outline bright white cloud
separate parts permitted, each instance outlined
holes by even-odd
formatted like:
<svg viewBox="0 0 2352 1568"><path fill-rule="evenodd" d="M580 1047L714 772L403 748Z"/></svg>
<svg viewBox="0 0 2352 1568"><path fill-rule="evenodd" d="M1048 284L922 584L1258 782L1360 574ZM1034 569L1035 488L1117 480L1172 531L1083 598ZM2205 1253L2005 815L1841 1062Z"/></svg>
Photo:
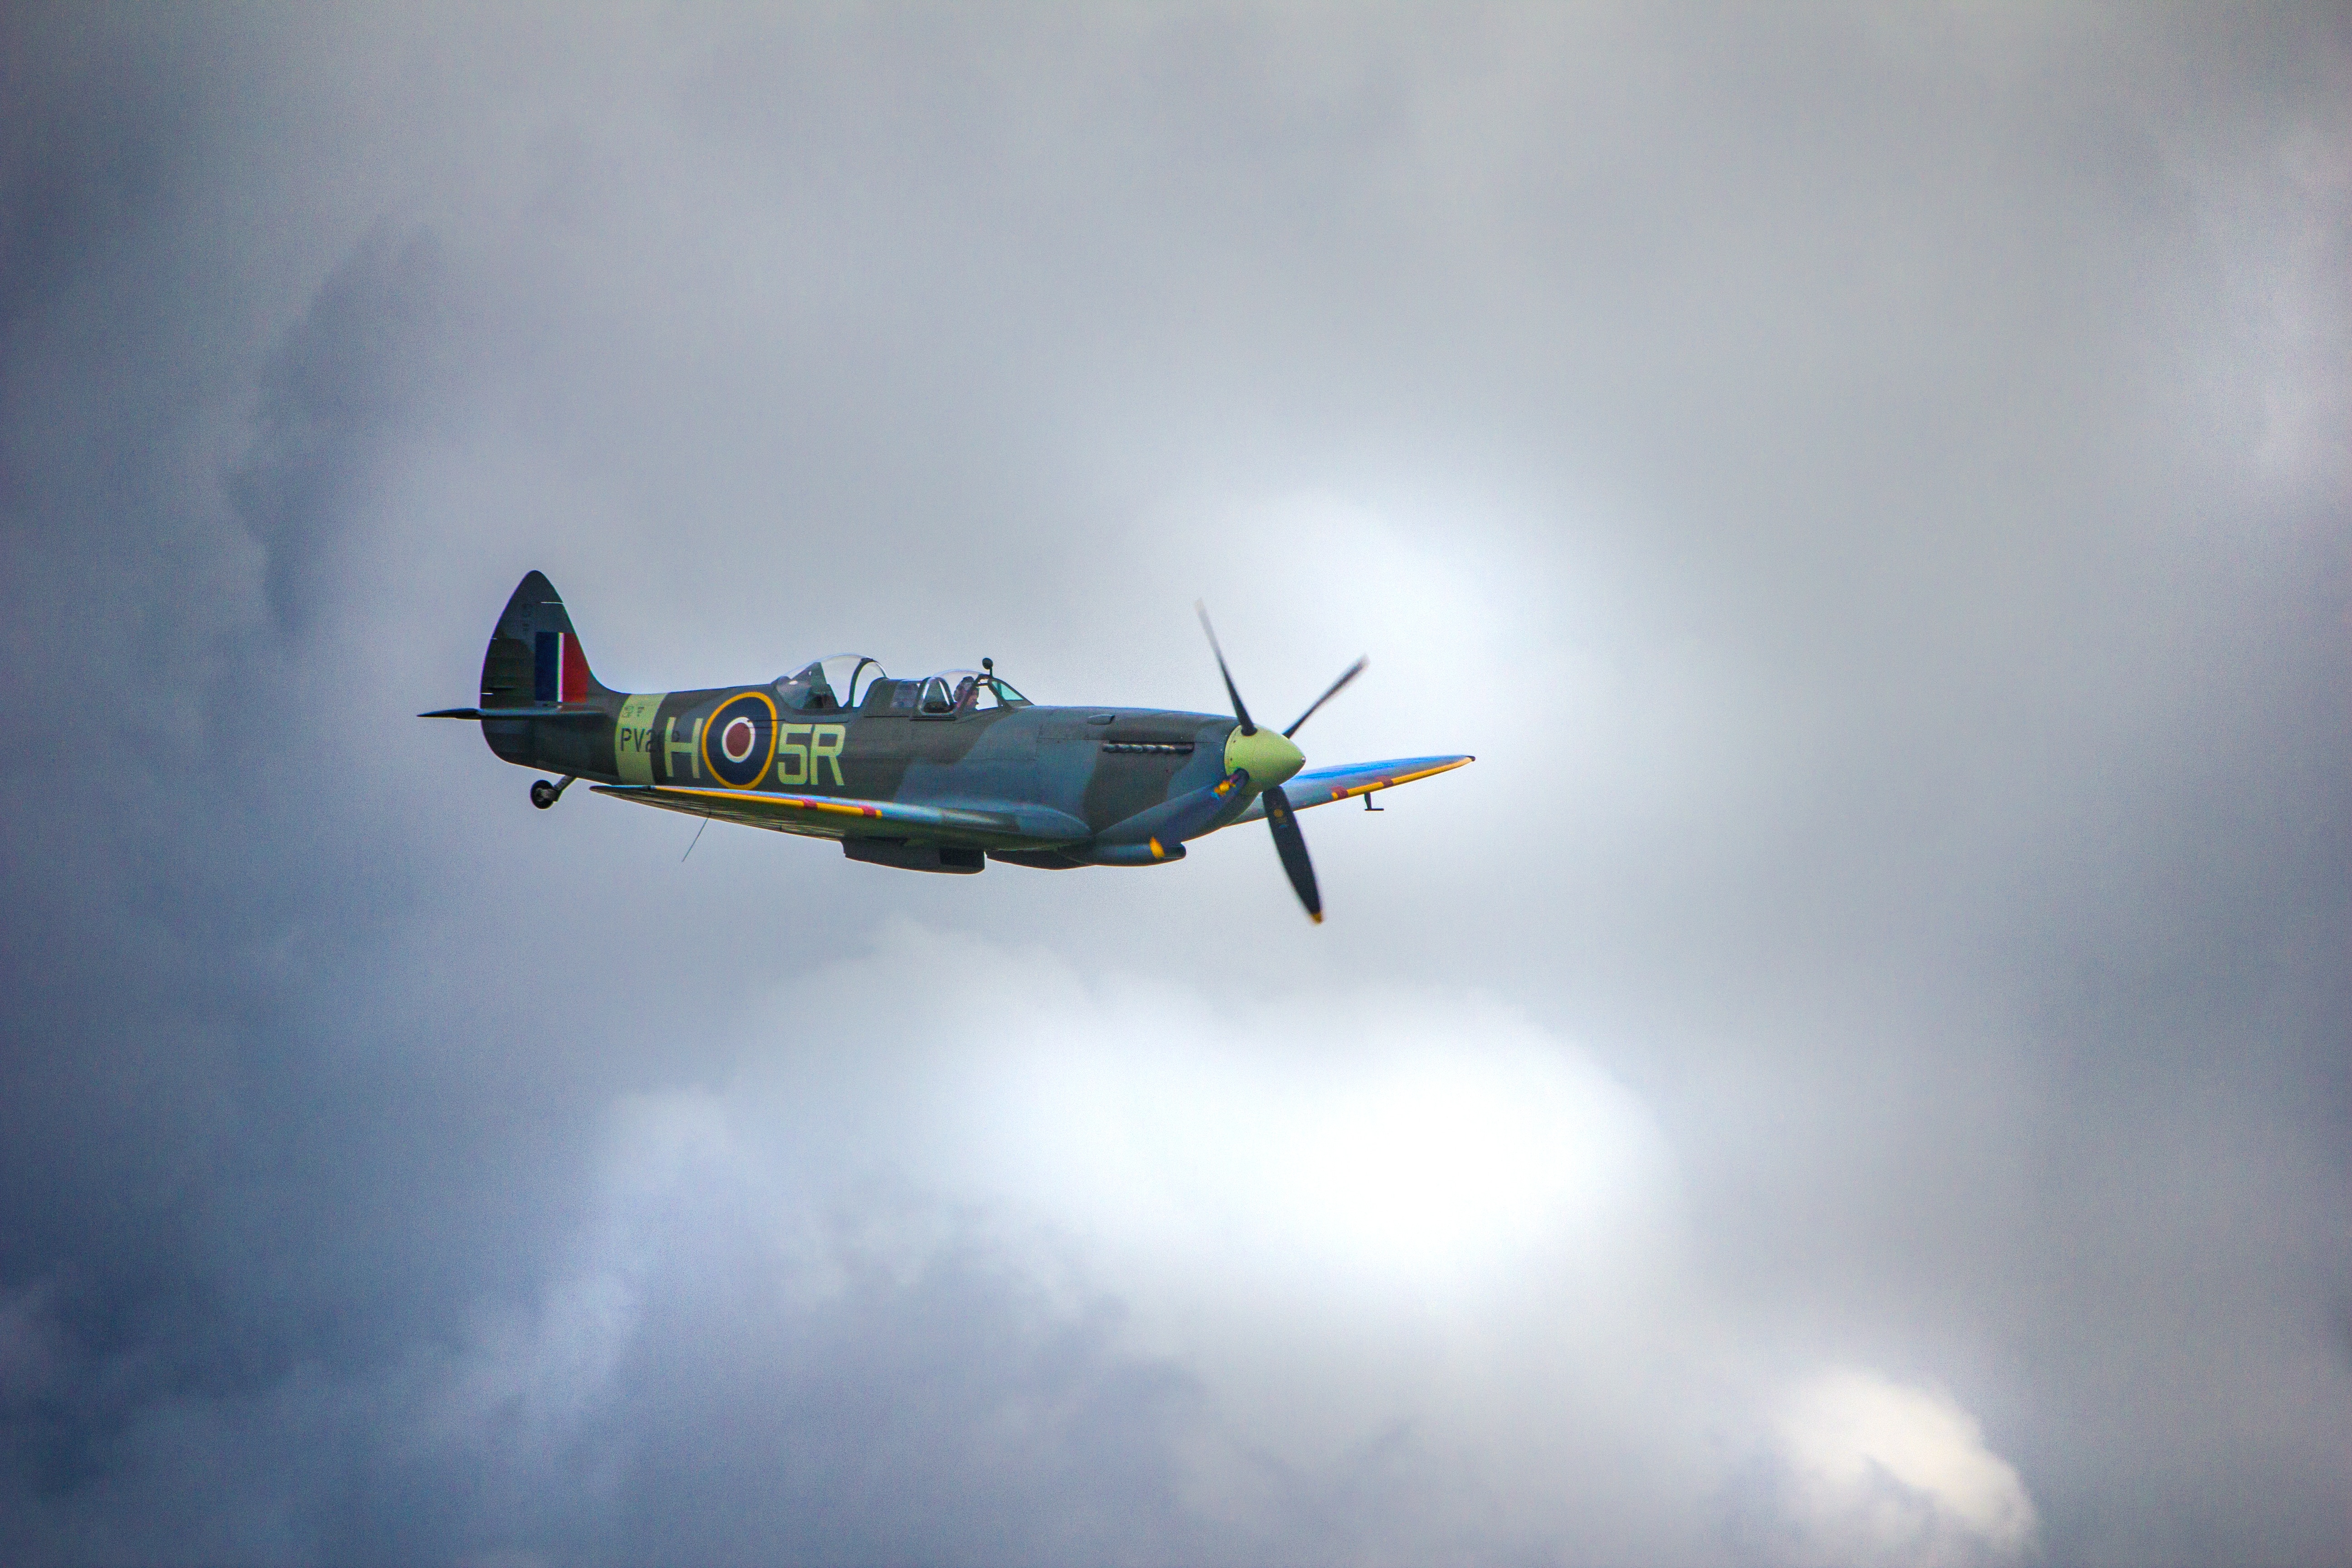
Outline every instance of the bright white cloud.
<svg viewBox="0 0 2352 1568"><path fill-rule="evenodd" d="M1902 1384L1864 1369L1843 1368L1820 1374L1796 1388L1780 1415L1780 1436L1792 1483L1789 1502L1798 1558L1829 1563L1930 1565L2013 1562L2033 1552L2039 1524L2034 1506L2016 1469L1987 1446L1979 1423L1943 1391Z"/></svg>
<svg viewBox="0 0 2352 1568"><path fill-rule="evenodd" d="M1471 1300L1509 1285L1538 1259L1570 1247L1590 1268L1616 1267L1669 1222L1670 1178L1659 1134L1640 1102L1590 1058L1497 1003L1423 989L1309 993L1258 1002L1218 997L1125 973L1087 978L1050 953L993 947L899 927L876 957L772 1003L749 1060L758 1104L789 1119L813 1102L850 1112L824 1138L853 1169L884 1168L1059 1232L1138 1282L1213 1279L1236 1298L1400 1292L1418 1302ZM919 975L913 1012L895 1038L868 1048L846 1082L837 1050L866 997Z"/></svg>

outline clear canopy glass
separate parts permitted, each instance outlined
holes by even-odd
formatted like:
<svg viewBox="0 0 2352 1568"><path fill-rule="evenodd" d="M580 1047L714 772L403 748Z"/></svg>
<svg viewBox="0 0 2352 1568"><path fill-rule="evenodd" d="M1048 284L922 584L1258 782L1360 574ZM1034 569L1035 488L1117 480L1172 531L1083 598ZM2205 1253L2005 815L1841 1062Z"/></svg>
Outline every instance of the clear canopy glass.
<svg viewBox="0 0 2352 1568"><path fill-rule="evenodd" d="M781 706L797 712L814 714L853 710L864 703L877 681L889 679L880 663L868 656L841 653L820 659L772 683ZM918 680L898 681L889 706L933 717L1030 705L1029 700L992 671L950 668Z"/></svg>
<svg viewBox="0 0 2352 1568"><path fill-rule="evenodd" d="M934 716L1030 705L1027 699L991 672L952 668L929 677L922 682L917 710L925 715Z"/></svg>
<svg viewBox="0 0 2352 1568"><path fill-rule="evenodd" d="M779 678L774 684L780 705L796 711L810 713L834 712L856 707L875 679L887 678L881 664L870 657L857 654L836 654L814 662L793 675Z"/></svg>

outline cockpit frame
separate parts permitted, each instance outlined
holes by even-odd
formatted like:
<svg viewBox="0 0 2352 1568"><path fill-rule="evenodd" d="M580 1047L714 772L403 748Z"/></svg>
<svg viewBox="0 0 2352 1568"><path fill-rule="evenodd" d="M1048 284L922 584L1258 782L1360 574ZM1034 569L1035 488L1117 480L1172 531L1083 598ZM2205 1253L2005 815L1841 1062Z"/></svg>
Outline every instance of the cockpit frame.
<svg viewBox="0 0 2352 1568"><path fill-rule="evenodd" d="M793 675L779 677L773 684L780 705L798 712L828 713L853 711L876 680L888 678L880 661L862 654L844 653L815 659ZM845 667L846 674L838 673Z"/></svg>

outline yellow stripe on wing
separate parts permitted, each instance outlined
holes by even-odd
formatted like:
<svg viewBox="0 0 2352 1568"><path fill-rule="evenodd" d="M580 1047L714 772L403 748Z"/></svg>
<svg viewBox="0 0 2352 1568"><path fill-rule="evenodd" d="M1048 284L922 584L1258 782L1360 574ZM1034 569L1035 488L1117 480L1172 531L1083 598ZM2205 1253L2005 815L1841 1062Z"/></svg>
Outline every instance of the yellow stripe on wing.
<svg viewBox="0 0 2352 1568"><path fill-rule="evenodd" d="M1376 779L1360 784L1331 790L1325 798L1329 801L1360 795L1432 776L1465 765L1473 761L1475 757L1465 756L1446 761L1435 766Z"/></svg>
<svg viewBox="0 0 2352 1568"><path fill-rule="evenodd" d="M869 818L880 818L884 813L872 805L818 797L797 797L761 792L706 789L665 785L656 787L657 794L710 799L739 806L776 805Z"/></svg>

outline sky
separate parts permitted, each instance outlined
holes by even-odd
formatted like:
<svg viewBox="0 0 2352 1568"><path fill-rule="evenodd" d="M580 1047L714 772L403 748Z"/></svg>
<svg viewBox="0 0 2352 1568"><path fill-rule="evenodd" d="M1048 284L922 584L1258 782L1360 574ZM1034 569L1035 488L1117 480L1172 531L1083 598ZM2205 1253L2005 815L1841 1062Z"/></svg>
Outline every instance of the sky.
<svg viewBox="0 0 2352 1568"><path fill-rule="evenodd" d="M2352 30L2331 7L876 6L113 8L11 6L0 30L0 1556L26 1563L1234 1563L2116 1564L2342 1562L2352 1523ZM1036 700L1222 710L1192 602L1205 599L1255 710L1296 711L1360 652L1370 669L1301 735L1312 764L1462 751L1475 765L1304 823L1329 912L1310 927L1255 826L1214 837L1173 868L922 877L576 793L543 814L468 728L410 716L470 699L490 625L527 569L558 584L600 679L638 691L761 679L847 648L909 675L988 658Z"/></svg>

